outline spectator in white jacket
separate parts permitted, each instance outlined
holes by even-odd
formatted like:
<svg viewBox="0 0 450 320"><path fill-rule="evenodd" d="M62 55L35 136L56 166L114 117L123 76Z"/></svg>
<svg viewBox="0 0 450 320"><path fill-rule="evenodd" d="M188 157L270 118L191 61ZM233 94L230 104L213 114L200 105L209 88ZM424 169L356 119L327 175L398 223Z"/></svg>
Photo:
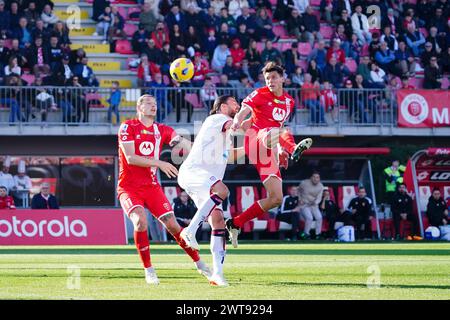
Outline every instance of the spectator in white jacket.
<svg viewBox="0 0 450 320"><path fill-rule="evenodd" d="M220 16L221 9L225 7L226 7L225 2L224 0L212 0L210 4L214 9L214 12L216 16Z"/></svg>
<svg viewBox="0 0 450 320"><path fill-rule="evenodd" d="M50 26L50 28L59 21L59 18L53 13L50 5L49 4L45 5L45 6L41 15L41 19L42 19L44 23L44 27L46 28Z"/></svg>
<svg viewBox="0 0 450 320"><path fill-rule="evenodd" d="M294 7L301 13L299 14L304 14L306 10L306 9L309 5L309 0L293 0L294 4Z"/></svg>
<svg viewBox="0 0 450 320"><path fill-rule="evenodd" d="M367 16L362 13L362 6L358 4L355 8L355 13L353 14L351 19L353 32L358 36L358 40L360 41L361 45L364 45L366 43L370 43L372 39L372 36L369 30L369 25Z"/></svg>
<svg viewBox="0 0 450 320"><path fill-rule="evenodd" d="M245 7L249 7L249 4L247 0L231 0L228 7L229 14L235 19L237 19L241 14L242 16L242 8Z"/></svg>
<svg viewBox="0 0 450 320"><path fill-rule="evenodd" d="M310 231L312 226L313 218L316 221L315 228L316 239L320 238L322 226L322 215L319 207L322 197L324 187L320 181L320 174L314 171L310 178L302 181L299 186L299 202L301 209L302 218L305 220L305 224L304 233L301 237L305 239L310 239Z"/></svg>
<svg viewBox="0 0 450 320"><path fill-rule="evenodd" d="M222 72L222 70L226 63L226 59L231 53L226 43L224 42L223 42L218 45L214 51L211 65L213 69L214 70L220 73Z"/></svg>
<svg viewBox="0 0 450 320"><path fill-rule="evenodd" d="M211 78L206 76L205 81L205 82L203 86L200 91L200 96L202 101L208 108L210 111L215 100L218 96L215 85L213 83Z"/></svg>
<svg viewBox="0 0 450 320"><path fill-rule="evenodd" d="M373 62L371 66L370 77L373 84L377 88L385 88L386 74L384 70L380 68L376 62Z"/></svg>
<svg viewBox="0 0 450 320"><path fill-rule="evenodd" d="M199 6L198 5L196 0L181 0L181 8L184 12L188 12L190 8L193 8L195 13L197 13L201 10Z"/></svg>

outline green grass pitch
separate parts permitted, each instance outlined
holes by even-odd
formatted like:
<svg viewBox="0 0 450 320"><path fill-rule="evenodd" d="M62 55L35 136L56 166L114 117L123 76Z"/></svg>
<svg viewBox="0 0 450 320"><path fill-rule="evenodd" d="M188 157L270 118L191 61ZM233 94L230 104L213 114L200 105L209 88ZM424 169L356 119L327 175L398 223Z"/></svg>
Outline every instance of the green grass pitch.
<svg viewBox="0 0 450 320"><path fill-rule="evenodd" d="M152 287L145 283L141 266L134 246L34 247L0 247L0 299L186 299L190 300L203 299L390 299L450 299L450 243L357 243L351 244L331 243L244 242L236 249L228 247L225 269L225 274L231 286L227 288L211 287L206 280L196 272L190 259L174 244L151 244L152 261L161 282L160 286ZM201 244L201 256L211 266L211 257L208 244Z"/></svg>

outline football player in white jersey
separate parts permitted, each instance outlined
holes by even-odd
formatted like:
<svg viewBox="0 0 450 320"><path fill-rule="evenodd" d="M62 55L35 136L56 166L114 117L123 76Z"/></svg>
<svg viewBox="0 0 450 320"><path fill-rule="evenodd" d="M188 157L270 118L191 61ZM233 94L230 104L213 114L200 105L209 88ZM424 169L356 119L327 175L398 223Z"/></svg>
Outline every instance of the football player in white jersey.
<svg viewBox="0 0 450 320"><path fill-rule="evenodd" d="M199 249L195 236L198 229L207 217L212 229L210 248L213 259L213 273L210 279L211 285L227 286L228 284L223 275L223 265L226 253L225 247L226 241L226 230L221 203L230 195L227 187L222 181L228 162L234 161L237 157L244 156L243 148L234 150L230 133L230 129L235 115L238 111L240 106L234 97L230 95L224 95L216 99L209 116L205 120L193 144L188 156L179 169L178 183L191 197L198 209L189 226L184 228L180 235L188 245L195 249Z"/></svg>

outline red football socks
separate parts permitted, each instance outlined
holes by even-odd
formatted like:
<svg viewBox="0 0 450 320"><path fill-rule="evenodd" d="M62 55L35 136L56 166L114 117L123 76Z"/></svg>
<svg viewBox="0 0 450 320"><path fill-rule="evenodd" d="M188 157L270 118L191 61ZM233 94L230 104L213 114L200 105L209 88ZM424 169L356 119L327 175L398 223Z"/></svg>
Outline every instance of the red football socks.
<svg viewBox="0 0 450 320"><path fill-rule="evenodd" d="M290 154L291 154L294 152L296 144L293 136L290 130L286 128L285 129L279 136L279 141L282 147Z"/></svg>
<svg viewBox="0 0 450 320"><path fill-rule="evenodd" d="M150 253L149 244L149 240L147 231L135 231L134 234L134 238L136 247L141 260L144 266L144 268L147 268L151 267Z"/></svg>
<svg viewBox="0 0 450 320"><path fill-rule="evenodd" d="M183 239L180 236L180 234L183 229L183 228L176 234L172 234L179 245L191 258L194 262L196 262L200 260L199 252L187 246Z"/></svg>
<svg viewBox="0 0 450 320"><path fill-rule="evenodd" d="M233 218L233 222L236 227L241 228L242 228L245 223L261 215L265 212L262 208L258 202L256 202L245 211L237 216Z"/></svg>

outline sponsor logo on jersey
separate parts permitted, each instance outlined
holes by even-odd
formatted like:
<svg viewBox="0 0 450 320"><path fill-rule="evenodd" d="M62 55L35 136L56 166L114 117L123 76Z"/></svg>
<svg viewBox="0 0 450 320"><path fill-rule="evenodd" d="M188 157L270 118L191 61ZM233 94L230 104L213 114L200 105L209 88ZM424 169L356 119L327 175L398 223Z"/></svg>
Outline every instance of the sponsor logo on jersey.
<svg viewBox="0 0 450 320"><path fill-rule="evenodd" d="M280 108L274 108L273 111L272 115L274 120L279 121L283 121L286 115L286 111Z"/></svg>
<svg viewBox="0 0 450 320"><path fill-rule="evenodd" d="M142 155L146 156L150 155L153 151L154 149L154 145L153 143L148 141L145 141L141 143L139 147L139 151L140 151Z"/></svg>
<svg viewBox="0 0 450 320"><path fill-rule="evenodd" d="M128 125L129 124L124 124L126 123L122 124L121 128L120 129L121 134L129 134L127 133Z"/></svg>
<svg viewBox="0 0 450 320"><path fill-rule="evenodd" d="M274 102L278 104L285 104L286 102L281 100L275 99L274 98Z"/></svg>
<svg viewBox="0 0 450 320"><path fill-rule="evenodd" d="M166 210L170 211L171 209L169 203L164 203L163 206Z"/></svg>
<svg viewBox="0 0 450 320"><path fill-rule="evenodd" d="M141 134L153 135L154 133L149 131L145 129L143 129L142 131L141 129Z"/></svg>
<svg viewBox="0 0 450 320"><path fill-rule="evenodd" d="M124 141L128 140L127 139L127 136L125 135L123 135L121 139Z"/></svg>

